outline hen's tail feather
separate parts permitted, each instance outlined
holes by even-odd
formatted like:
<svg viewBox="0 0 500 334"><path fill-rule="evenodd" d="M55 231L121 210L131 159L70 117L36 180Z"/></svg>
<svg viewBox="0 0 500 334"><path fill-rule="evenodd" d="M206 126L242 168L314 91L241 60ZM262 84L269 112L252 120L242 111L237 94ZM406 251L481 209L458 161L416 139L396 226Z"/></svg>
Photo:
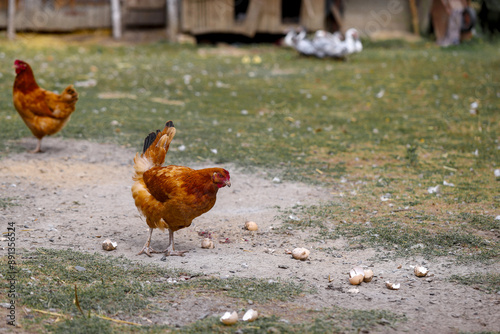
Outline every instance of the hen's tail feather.
<svg viewBox="0 0 500 334"><path fill-rule="evenodd" d="M152 132L145 138L143 148L142 154L137 153L134 159L135 164L134 165L135 170L134 181L141 177L143 173L153 167L160 166L164 163L165 157L176 131L173 122L169 120L166 124L164 129L160 131Z"/></svg>
<svg viewBox="0 0 500 334"><path fill-rule="evenodd" d="M151 145L155 140L157 136L157 135L160 131L161 130L156 130L156 132L152 132L146 137L144 142L143 151L142 153L145 153L146 151Z"/></svg>
<svg viewBox="0 0 500 334"><path fill-rule="evenodd" d="M64 90L61 95L63 100L68 102L70 103L75 102L77 101L79 96L73 85L68 85Z"/></svg>

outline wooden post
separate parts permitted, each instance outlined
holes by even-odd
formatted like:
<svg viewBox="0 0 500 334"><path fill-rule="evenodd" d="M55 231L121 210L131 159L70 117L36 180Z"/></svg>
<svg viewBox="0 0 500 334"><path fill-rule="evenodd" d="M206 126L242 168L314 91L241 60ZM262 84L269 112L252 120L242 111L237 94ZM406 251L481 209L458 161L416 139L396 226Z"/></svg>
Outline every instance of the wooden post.
<svg viewBox="0 0 500 334"><path fill-rule="evenodd" d="M177 42L178 29L179 25L179 17L178 0L166 0L167 22L167 35L168 39L172 42Z"/></svg>
<svg viewBox="0 0 500 334"><path fill-rule="evenodd" d="M411 11L412 23L414 34L419 35L420 35L419 23L418 10L415 0L409 0L410 9Z"/></svg>
<svg viewBox="0 0 500 334"><path fill-rule="evenodd" d="M120 0L111 0L111 4L112 24L113 38L118 39L120 39L122 35L121 22Z"/></svg>
<svg viewBox="0 0 500 334"><path fill-rule="evenodd" d="M10 40L14 40L15 38L15 11L16 1L14 0L9 0L8 5L8 26L7 30L8 32L8 39Z"/></svg>

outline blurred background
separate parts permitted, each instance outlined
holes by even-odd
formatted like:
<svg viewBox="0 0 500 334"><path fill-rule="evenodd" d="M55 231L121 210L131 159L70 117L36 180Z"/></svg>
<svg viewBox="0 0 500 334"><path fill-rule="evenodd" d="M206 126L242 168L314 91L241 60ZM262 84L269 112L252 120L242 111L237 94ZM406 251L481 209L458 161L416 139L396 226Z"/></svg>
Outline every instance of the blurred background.
<svg viewBox="0 0 500 334"><path fill-rule="evenodd" d="M356 28L363 38L377 39L391 37L413 38L419 36L434 39L441 45L457 44L462 40L471 38L476 30L486 35L498 33L500 24L500 0L378 0L374 1L352 0L164 0L0 0L0 28L9 30L11 39L16 31L47 32L72 32L84 30L111 29L116 38L120 38L129 30L148 32L164 28L170 39L175 41L189 36L197 41L277 42L290 28L303 27L310 32L321 30L344 33L348 28Z"/></svg>

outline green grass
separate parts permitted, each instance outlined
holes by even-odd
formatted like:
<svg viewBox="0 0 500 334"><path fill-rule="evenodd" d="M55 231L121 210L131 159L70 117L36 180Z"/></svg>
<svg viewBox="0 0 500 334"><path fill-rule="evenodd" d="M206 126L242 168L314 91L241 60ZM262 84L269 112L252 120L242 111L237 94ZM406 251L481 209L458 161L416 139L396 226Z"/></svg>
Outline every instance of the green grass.
<svg viewBox="0 0 500 334"><path fill-rule="evenodd" d="M446 50L426 45L386 48L375 45L346 62L338 62L301 58L292 51L273 47L242 48L250 54L259 54L263 61L259 64L241 64L241 57L219 52L200 52L195 48L158 43L149 45L112 47L92 45L57 44L53 47L32 47L0 41L4 53L0 105L3 110L0 139L5 149L17 146L15 140L31 135L11 105L11 86L15 76L9 65L16 58L22 58L31 63L40 84L48 89L61 90L66 84L91 79L97 79L96 87L81 87L77 110L60 136L118 143L138 148L146 134L171 118L179 129L172 147L187 146L184 152L171 152L170 161L185 162L200 159L279 169L284 178L312 182L332 181L341 176L334 167L340 162L346 163L343 153L355 154L362 158L366 150L382 155L394 153L401 156L401 168L406 166L405 155L407 145L419 145L420 162L436 164L431 159L422 157L423 151L436 152L471 157L470 166L476 161L489 165L498 160L496 145L497 133L499 84L489 73L500 68L497 58L497 45L481 44ZM478 117L469 116L469 104L475 100L480 100L480 113ZM121 93L121 98L99 98L115 92ZM478 148L480 157L469 155ZM378 99L376 94L383 90L384 96ZM120 126L110 125L113 120L119 121ZM209 150L218 149L216 156Z"/></svg>
<svg viewBox="0 0 500 334"><path fill-rule="evenodd" d="M268 317L261 317L251 323L238 322L235 326L223 326L217 317L208 317L183 327L174 329L168 326L153 326L143 327L116 325L112 326L110 323L95 317L89 319L82 317L67 319L51 328L55 333L141 333L168 333L172 332L189 334L194 333L233 333L237 331L249 334L268 333L302 333L306 334L335 333L356 333L386 326L395 327L398 323L406 321L406 317L397 315L383 310L379 311L351 310L335 307L317 311L305 311L304 317L309 317L310 321L301 321L294 323L283 321L278 317L274 316Z"/></svg>
<svg viewBox="0 0 500 334"><path fill-rule="evenodd" d="M233 277L228 279L210 278L205 278L186 282L176 286L169 287L174 290L193 289L203 291L210 291L211 294L217 291L221 292L230 297L259 302L282 301L289 301L307 292L311 294L314 290L293 282L282 282L282 280L264 279L250 279Z"/></svg>
<svg viewBox="0 0 500 334"><path fill-rule="evenodd" d="M463 285L467 285L484 292L493 294L500 292L500 273L472 273L464 276L458 275L453 275L450 277L450 281L459 283Z"/></svg>
<svg viewBox="0 0 500 334"><path fill-rule="evenodd" d="M478 231L498 231L499 223L493 216L477 215L462 213L457 217L463 222L451 224L448 220L458 218L448 214L436 216L416 211L409 214L406 209L386 215L362 212L361 207L351 207L333 202L318 205L306 206L297 206L284 212L282 218L284 223L280 231L286 231L290 228L294 229L307 230L313 240L335 239L341 237L346 237L352 247L376 247L387 255L386 251L391 251L393 256L404 257L415 255L421 255L427 258L439 256L451 256L461 262L469 262L473 261L492 262L500 256L500 245L495 239L495 234L488 238L477 235ZM436 232L436 225L440 230Z"/></svg>
<svg viewBox="0 0 500 334"><path fill-rule="evenodd" d="M96 254L85 254L69 250L63 251L48 249L39 249L35 252L23 254L18 279L17 290L22 304L38 309L46 309L53 308L73 313L79 312L73 302L75 296L74 287L77 287L80 304L83 309L99 313L112 314L118 312L137 313L149 304L146 298L158 296L163 289L158 283L146 283L168 277L177 277L180 273L170 270L164 269L154 266L145 266L137 264L123 258L109 258ZM37 278L33 281L31 277ZM5 265L2 269L7 269Z"/></svg>
<svg viewBox="0 0 500 334"><path fill-rule="evenodd" d="M123 258L106 257L98 254L89 254L66 250L38 249L37 251L17 254L17 268L19 272L16 276L16 303L35 310L50 310L66 320L57 326L62 333L71 327L78 328L84 323L90 333L105 321L95 316L103 316L135 322L152 314L160 317L168 314L169 303L164 301L176 299L179 303L186 299L206 294L228 302L242 300L246 303L250 299L257 303L267 304L279 301L291 301L306 293L314 293L314 290L306 286L283 280L245 278L204 278L194 274L167 269L152 265L142 265ZM1 257L0 262L0 273L7 278L9 269L7 257ZM43 315L28 323L38 329L39 321L51 316ZM10 286L5 279L1 284L1 289L6 292ZM83 316L75 303L77 297ZM102 330L112 329L109 324ZM169 279L180 283L169 283Z"/></svg>
<svg viewBox="0 0 500 334"><path fill-rule="evenodd" d="M7 207L14 206L19 206L20 204L16 201L18 200L17 198L7 197L2 197L4 198L0 198L0 209L6 209Z"/></svg>
<svg viewBox="0 0 500 334"><path fill-rule="evenodd" d="M76 87L80 94L76 111L67 125L57 136L117 144L140 150L144 137L171 119L178 129L166 162L175 164L230 163L248 170L263 168L284 180L320 185L330 190L335 199L312 206L292 208L282 220L285 226L307 230L312 239L346 237L352 246L362 242L383 252L398 255L449 256L461 261L492 261L499 256L498 222L493 219L499 208L498 182L492 173L500 164L500 81L499 40L488 43L480 40L448 48L438 48L432 43L409 44L401 42L367 43L363 52L343 62L298 57L294 51L270 46L244 46L235 51L222 48L182 46L159 42L145 45L100 45L89 43L61 42L67 37L33 36L15 43L0 39L1 56L0 105L0 158L8 153L23 151L19 139L32 136L12 106L13 60L22 58L32 65L39 84L46 89L61 91L67 84L92 79L98 81L95 87ZM29 264L39 280L24 287L22 301L31 307L59 308L66 314L78 314L72 301L76 283L83 309L97 312L136 312L140 315L145 305L166 293L178 291L202 293L207 289L221 298L233 298L234 286L243 282L198 278L164 291L150 278L176 274L149 266L133 272L141 278L143 269L149 278L120 281L129 274L110 264L112 271L103 275L103 268L94 269L81 255L71 255L84 265L66 261L68 266L82 265L88 269L84 272L58 267L56 279L49 280L50 269ZM319 314L318 320L308 320L298 327L286 325L274 319L264 319L264 324L282 332L319 332L329 318ZM266 302L277 297L271 291L275 286L261 280L245 297ZM232 332L210 317L191 326L215 326L214 332ZM262 63L241 64L243 55L260 55ZM80 327L76 320L64 320L60 326ZM469 114L471 102L479 103L478 115ZM427 188L440 185L439 194L428 194ZM0 205L3 209L14 202L9 199L1 199ZM286 289L297 290L298 295L307 292L290 285ZM93 319L89 326L100 326L101 320ZM112 306L125 293L124 303ZM28 281L28 272L21 272L22 279ZM454 183L453 187L443 185L443 181ZM33 290L38 298L28 295Z"/></svg>
<svg viewBox="0 0 500 334"><path fill-rule="evenodd" d="M275 303L291 301L306 293L316 293L306 286L282 280L235 278L224 279L199 277L195 275L151 265L142 265L123 258L111 258L96 254L86 254L68 250L38 249L36 252L19 252L17 266L19 272L16 277L17 306L27 307L29 315L20 320L24 327L34 332L77 333L97 333L140 332L157 333L174 330L173 326L157 325L135 326L122 324L102 317L137 323L144 318L160 318L168 316L168 300L175 300L180 303L189 298L198 298L201 294L228 301L241 299L245 301L253 300L261 310L273 309ZM210 328L213 333L232 333L237 327L249 333L258 333L260 329L267 330L273 327L284 333L321 333L326 328L335 328L335 332L355 332L360 329L369 329L377 326L394 325L405 318L387 311L379 310L360 311L335 307L319 311L301 310L293 324L281 321L277 316L263 316L251 325L242 323L230 328L221 324L217 318L212 317L192 323L180 329L181 333L197 333L202 328ZM0 273L7 278L7 256L0 259ZM5 280L0 285L3 292L7 292L9 286ZM167 278L173 279L183 283L167 283ZM59 318L55 324L49 319ZM76 299L82 312L77 308Z"/></svg>

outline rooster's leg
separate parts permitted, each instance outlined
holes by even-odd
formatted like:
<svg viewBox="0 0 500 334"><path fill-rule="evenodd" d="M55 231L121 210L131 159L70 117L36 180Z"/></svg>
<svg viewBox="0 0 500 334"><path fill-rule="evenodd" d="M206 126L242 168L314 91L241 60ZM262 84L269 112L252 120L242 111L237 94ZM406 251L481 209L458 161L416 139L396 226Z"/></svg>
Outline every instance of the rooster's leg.
<svg viewBox="0 0 500 334"><path fill-rule="evenodd" d="M160 260L164 260L166 257L167 256L184 256L184 253L188 252L186 251L175 251L174 248L174 232L170 229L168 229L169 233L169 245L165 251L164 257Z"/></svg>
<svg viewBox="0 0 500 334"><path fill-rule="evenodd" d="M150 248L151 237L152 239L153 228L150 228L150 231L149 236L143 248L137 255L140 255L144 253L150 257L152 256L151 253L158 253L160 252L156 251L151 247Z"/></svg>
<svg viewBox="0 0 500 334"><path fill-rule="evenodd" d="M36 146L35 150L31 151L31 153L42 153L43 151L41 149L41 143L42 139L38 139L37 148Z"/></svg>

